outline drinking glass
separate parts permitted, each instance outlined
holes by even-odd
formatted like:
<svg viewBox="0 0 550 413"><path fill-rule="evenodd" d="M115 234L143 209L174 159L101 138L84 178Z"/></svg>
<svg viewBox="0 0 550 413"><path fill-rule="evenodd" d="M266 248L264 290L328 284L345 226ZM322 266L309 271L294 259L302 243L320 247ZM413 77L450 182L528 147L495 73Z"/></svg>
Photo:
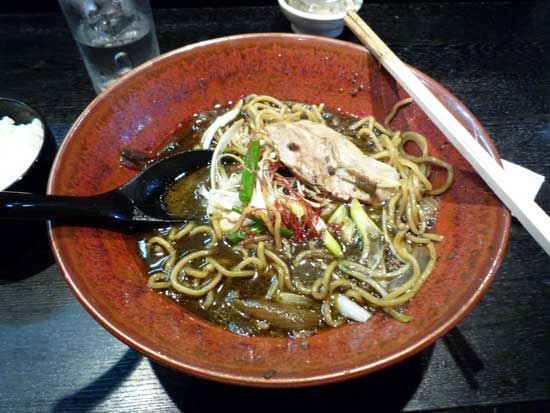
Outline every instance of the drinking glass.
<svg viewBox="0 0 550 413"><path fill-rule="evenodd" d="M159 49L149 0L58 0L68 23L96 92L99 93L116 79L147 60L159 55Z"/></svg>

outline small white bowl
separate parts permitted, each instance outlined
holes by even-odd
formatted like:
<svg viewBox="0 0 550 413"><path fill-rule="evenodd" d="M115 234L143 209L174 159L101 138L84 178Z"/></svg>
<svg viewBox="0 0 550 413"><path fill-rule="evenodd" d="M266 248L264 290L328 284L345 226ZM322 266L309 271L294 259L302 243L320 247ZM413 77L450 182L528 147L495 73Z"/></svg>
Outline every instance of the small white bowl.
<svg viewBox="0 0 550 413"><path fill-rule="evenodd" d="M290 6L286 0L278 0L279 6L287 18L290 22L292 30L296 33L303 34L309 34L330 37L337 37L342 33L344 26L344 18L347 12L342 12L329 14L311 13L302 11ZM362 2L354 9L357 11L361 8Z"/></svg>

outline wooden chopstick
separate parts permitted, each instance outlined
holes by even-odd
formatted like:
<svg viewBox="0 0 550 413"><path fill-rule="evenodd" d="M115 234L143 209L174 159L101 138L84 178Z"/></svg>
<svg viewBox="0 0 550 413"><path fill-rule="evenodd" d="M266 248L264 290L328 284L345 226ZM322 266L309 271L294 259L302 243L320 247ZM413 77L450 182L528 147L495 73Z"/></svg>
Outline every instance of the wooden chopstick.
<svg viewBox="0 0 550 413"><path fill-rule="evenodd" d="M464 127L441 103L412 72L391 50L361 18L356 12L349 10L345 18L345 23L356 36L369 50L408 93L454 146L472 166L504 204L514 215L541 246L548 255L550 255L550 218L539 205L519 193L509 181L504 170Z"/></svg>

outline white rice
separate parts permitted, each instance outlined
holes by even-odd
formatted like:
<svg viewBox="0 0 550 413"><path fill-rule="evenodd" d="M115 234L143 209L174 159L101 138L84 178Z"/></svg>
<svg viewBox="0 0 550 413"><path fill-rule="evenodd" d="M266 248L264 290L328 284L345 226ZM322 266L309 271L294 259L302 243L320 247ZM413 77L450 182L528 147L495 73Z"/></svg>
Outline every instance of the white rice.
<svg viewBox="0 0 550 413"><path fill-rule="evenodd" d="M17 180L29 167L36 158L41 148L44 137L44 129L40 119L33 119L30 123L16 125L13 119L6 116L0 119L0 190L4 190Z"/></svg>

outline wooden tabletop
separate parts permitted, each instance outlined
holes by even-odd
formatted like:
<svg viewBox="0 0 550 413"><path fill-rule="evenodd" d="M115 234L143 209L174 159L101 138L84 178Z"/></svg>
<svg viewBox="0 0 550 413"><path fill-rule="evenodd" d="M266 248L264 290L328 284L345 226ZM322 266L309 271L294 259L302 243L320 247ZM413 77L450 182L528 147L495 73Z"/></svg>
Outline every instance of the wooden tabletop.
<svg viewBox="0 0 550 413"><path fill-rule="evenodd" d="M489 292L467 318L436 344L412 358L376 374L340 384L300 390L258 390L211 383L172 371L153 363L111 336L86 313L71 293L53 260L46 238L34 240L31 250L23 242L18 253L1 258L0 295L0 412L135 412L158 411L210 412L238 410L242 412L308 411L507 412L550 412L550 259L515 220L506 257ZM402 59L439 81L466 104L486 128L502 157L550 177L550 5L543 2L375 3L367 1L360 14ZM94 97L93 89L62 15L58 12L38 14L0 14L0 95L22 99L43 113L59 144L73 121ZM289 32L289 24L275 5L269 6L190 8L154 11L161 51L166 51L205 39L246 32ZM536 201L550 212L550 183L545 183ZM347 30L340 38L355 41Z"/></svg>

